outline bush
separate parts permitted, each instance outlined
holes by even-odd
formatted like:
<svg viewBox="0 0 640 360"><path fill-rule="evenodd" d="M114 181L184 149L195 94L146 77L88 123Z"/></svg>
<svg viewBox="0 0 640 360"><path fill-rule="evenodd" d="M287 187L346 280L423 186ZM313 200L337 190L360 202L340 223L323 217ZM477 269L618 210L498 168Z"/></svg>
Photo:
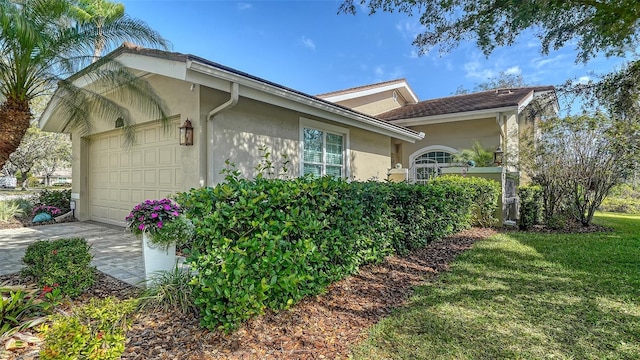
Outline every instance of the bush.
<svg viewBox="0 0 640 360"><path fill-rule="evenodd" d="M636 198L626 198L608 197L604 199L599 207L599 211L616 212L634 214L640 214L640 199Z"/></svg>
<svg viewBox="0 0 640 360"><path fill-rule="evenodd" d="M40 354L40 358L44 360L83 359L119 359L125 350L125 333L130 324L130 316L136 309L138 300L134 299L122 301L112 298L108 298L101 300L91 299L89 304L75 309L71 316L57 315L52 319L52 325L43 327L44 340Z"/></svg>
<svg viewBox="0 0 640 360"><path fill-rule="evenodd" d="M535 225L542 223L543 211L542 191L542 187L538 185L523 185L518 188L518 194L520 203L519 214L519 228L522 230L529 230Z"/></svg>
<svg viewBox="0 0 640 360"><path fill-rule="evenodd" d="M471 202L470 217L469 222L471 226L489 227L498 225L499 221L496 215L498 211L498 200L501 194L501 184L494 180L471 176L465 177L451 174L437 177L434 181L436 184L444 182L455 184L468 190Z"/></svg>
<svg viewBox="0 0 640 360"><path fill-rule="evenodd" d="M461 184L443 181L423 186L369 182L359 183L330 178L299 178L291 180L270 180L259 177L254 180L239 179L233 175L227 177L227 182L212 188L194 189L175 197L195 226L195 239L187 260L197 273L192 282L196 305L200 308L202 325L210 329L232 330L248 319L267 309L285 309L308 295L315 295L331 283L357 271L362 264L379 262L394 252L405 253L467 226L473 193Z"/></svg>
<svg viewBox="0 0 640 360"><path fill-rule="evenodd" d="M54 207L61 210L61 215L69 211L70 204L71 198L71 189L63 190L53 190L43 189L38 195L35 201L35 206L45 206Z"/></svg>
<svg viewBox="0 0 640 360"><path fill-rule="evenodd" d="M15 218L23 214L22 210L19 205L12 201L0 201L0 222L8 222Z"/></svg>
<svg viewBox="0 0 640 360"><path fill-rule="evenodd" d="M95 283L95 269L89 265L93 257L90 253L90 245L82 238L47 240L38 241L29 245L22 260L26 266L20 274L34 277L40 287L51 286L58 283L62 294L72 297L76 297Z"/></svg>

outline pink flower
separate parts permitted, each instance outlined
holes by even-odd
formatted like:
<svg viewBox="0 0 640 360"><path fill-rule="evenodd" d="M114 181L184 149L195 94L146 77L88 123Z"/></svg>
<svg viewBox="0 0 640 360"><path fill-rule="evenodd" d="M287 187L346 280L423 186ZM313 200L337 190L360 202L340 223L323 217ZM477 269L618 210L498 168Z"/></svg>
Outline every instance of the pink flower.
<svg viewBox="0 0 640 360"><path fill-rule="evenodd" d="M172 214L172 215L177 217L178 215L179 217L179 213L177 211L173 211Z"/></svg>
<svg viewBox="0 0 640 360"><path fill-rule="evenodd" d="M157 227L160 228L164 227L163 226L163 222L161 221L160 221L157 223Z"/></svg>
<svg viewBox="0 0 640 360"><path fill-rule="evenodd" d="M143 231L145 227L145 226L144 224L140 224L138 227L139 230Z"/></svg>
<svg viewBox="0 0 640 360"><path fill-rule="evenodd" d="M151 216L152 219L154 219L158 217L158 214L156 213L152 213Z"/></svg>
<svg viewBox="0 0 640 360"><path fill-rule="evenodd" d="M168 211L172 209L171 208L169 205L164 205L164 210Z"/></svg>

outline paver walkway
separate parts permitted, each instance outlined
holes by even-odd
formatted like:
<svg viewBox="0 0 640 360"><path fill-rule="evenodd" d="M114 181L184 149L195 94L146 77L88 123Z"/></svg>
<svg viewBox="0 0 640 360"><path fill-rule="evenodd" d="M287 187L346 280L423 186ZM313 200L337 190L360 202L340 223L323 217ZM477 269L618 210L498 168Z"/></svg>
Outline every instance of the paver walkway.
<svg viewBox="0 0 640 360"><path fill-rule="evenodd" d="M92 263L99 270L118 279L134 285L144 280L144 264L142 256L141 240L132 235L125 232L123 227L112 226L89 221L38 226L34 227L0 230L0 275L18 272L23 266L21 260L28 245L38 240L77 237L84 237L92 246L91 252L94 256Z"/></svg>

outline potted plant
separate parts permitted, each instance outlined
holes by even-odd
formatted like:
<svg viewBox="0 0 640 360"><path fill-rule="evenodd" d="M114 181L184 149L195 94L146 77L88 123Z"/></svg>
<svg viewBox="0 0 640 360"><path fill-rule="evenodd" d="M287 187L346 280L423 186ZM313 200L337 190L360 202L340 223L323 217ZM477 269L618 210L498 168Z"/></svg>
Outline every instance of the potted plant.
<svg viewBox="0 0 640 360"><path fill-rule="evenodd" d="M159 200L147 200L136 205L125 219L127 223L127 229L137 236L142 236L143 244L143 254L145 265L145 279L150 280L155 272L162 271L171 271L176 265L176 242L185 240L191 235L192 227L190 222L182 212L181 208L171 200L166 198Z"/></svg>

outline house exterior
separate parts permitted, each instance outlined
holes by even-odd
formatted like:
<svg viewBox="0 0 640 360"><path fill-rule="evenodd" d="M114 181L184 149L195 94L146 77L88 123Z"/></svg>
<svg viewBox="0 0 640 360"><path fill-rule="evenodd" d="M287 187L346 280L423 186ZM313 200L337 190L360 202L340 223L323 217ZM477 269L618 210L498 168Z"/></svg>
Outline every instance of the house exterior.
<svg viewBox="0 0 640 360"><path fill-rule="evenodd" d="M391 163L393 144L419 142L425 134L375 117L369 114L291 89L196 56L141 48L126 44L109 54L138 75L144 76L166 102L170 115L170 125L167 129L159 121L130 109L135 120L137 143L132 147L125 146L124 133L116 119L104 119L96 124L90 133L81 133L73 129L56 105L55 98L48 106L40 120L40 127L46 131L70 133L72 140L72 198L75 203L75 213L79 220L91 220L123 226L125 217L136 203L149 199L157 199L192 188L215 185L225 178L220 172L226 167L225 161L230 160L245 177L256 176L256 168L264 154L264 146L272 155L275 168L279 169L285 160L281 155L286 153L290 177L308 174L331 175L355 180L384 179ZM179 128L189 119L193 127L193 146L179 146ZM81 73L72 78L75 83L90 86L90 79Z"/></svg>
<svg viewBox="0 0 640 360"><path fill-rule="evenodd" d="M405 78L318 95L319 97L340 105L353 108L393 124L402 126L427 135L422 139L412 142L394 140L391 145L390 175L395 179L406 179L413 183L424 183L437 174L452 173L489 178L501 182L503 190L500 205L503 212L498 216L507 223L515 221L517 216L517 197L516 190L520 177L516 166L521 148L520 139L529 128L536 132L536 125L541 117L557 114L558 106L553 86L541 86L491 90L422 101L417 98ZM493 167L474 168L454 163L453 156L462 150L471 148L476 142L501 154L502 160Z"/></svg>

